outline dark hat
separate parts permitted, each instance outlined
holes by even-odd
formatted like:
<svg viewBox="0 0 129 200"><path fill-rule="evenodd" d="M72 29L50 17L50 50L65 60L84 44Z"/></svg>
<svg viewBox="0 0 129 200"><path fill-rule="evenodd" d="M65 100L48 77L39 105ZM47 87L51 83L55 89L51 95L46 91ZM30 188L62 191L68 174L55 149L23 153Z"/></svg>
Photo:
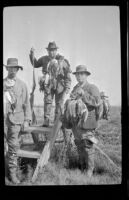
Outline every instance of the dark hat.
<svg viewBox="0 0 129 200"><path fill-rule="evenodd" d="M5 65L3 66L10 67L17 67L21 69L22 71L23 69L23 67L18 65L18 59L16 58L8 58L7 61L7 65Z"/></svg>
<svg viewBox="0 0 129 200"><path fill-rule="evenodd" d="M100 96L103 97L109 98L107 97L109 96L106 96L104 92L100 92Z"/></svg>
<svg viewBox="0 0 129 200"><path fill-rule="evenodd" d="M56 49L58 49L58 47L57 47L55 42L53 41L54 42L49 42L48 47L46 47L47 50Z"/></svg>
<svg viewBox="0 0 129 200"><path fill-rule="evenodd" d="M88 75L92 74L88 71L87 72L87 67L84 65L80 65L76 67L76 72L73 72L73 74L76 74L80 72L84 72Z"/></svg>

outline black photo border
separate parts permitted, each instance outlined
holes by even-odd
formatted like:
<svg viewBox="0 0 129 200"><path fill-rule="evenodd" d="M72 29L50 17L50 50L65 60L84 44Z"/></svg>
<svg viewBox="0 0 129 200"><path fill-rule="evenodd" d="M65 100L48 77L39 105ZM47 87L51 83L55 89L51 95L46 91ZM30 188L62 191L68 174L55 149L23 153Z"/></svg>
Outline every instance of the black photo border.
<svg viewBox="0 0 129 200"><path fill-rule="evenodd" d="M129 141L129 130L127 125L128 123L128 115L127 96L127 0L117 0L101 1L103 0L93 1L88 0L85 2L73 2L59 1L61 2L46 0L46 4L40 1L33 2L25 1L8 0L3 0L2 5L0 8L1 20L1 58L3 58L3 17L3 10L5 7L16 6L47 6L51 5L56 6L54 5L65 6L106 6L118 6L120 11L120 24L121 46L121 72L122 104L121 120L122 126L122 180L121 184L115 185L97 185L75 186L34 186L29 187L25 186L16 186L18 187L12 186L5 186L4 167L4 154L3 135L1 130L0 139L0 144L1 148L0 155L1 160L0 169L0 191L2 190L5 199L6 194L8 199L11 194L13 198L19 194L19 198L25 198L27 192L29 197L35 195L35 198L47 198L52 196L52 198L57 197L62 198L62 197L66 198L70 197L71 198L93 198L91 197L102 199L108 198L113 199L125 199L127 195L127 177L128 161L127 152L129 152L129 143L126 141ZM3 59L1 59L1 82L0 86L2 87L0 91L1 93L1 98L3 95L3 89L2 85L3 79L2 72ZM1 115L3 117L3 107L1 102ZM1 116L1 129L3 130L3 121Z"/></svg>

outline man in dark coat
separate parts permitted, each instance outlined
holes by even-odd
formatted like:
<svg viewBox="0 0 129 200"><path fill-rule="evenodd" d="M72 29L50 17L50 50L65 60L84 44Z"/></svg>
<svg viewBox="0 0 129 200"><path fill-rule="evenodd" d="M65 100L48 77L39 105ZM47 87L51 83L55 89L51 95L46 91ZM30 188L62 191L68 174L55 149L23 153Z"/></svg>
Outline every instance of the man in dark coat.
<svg viewBox="0 0 129 200"><path fill-rule="evenodd" d="M69 92L71 84L71 79L70 75L71 71L69 62L61 55L57 54L57 51L58 47L57 47L55 42L50 42L47 47L48 55L40 57L38 60L34 57L34 51L35 50L31 49L30 54L30 59L31 63L35 66L33 67L36 68L42 67L42 71L43 75L39 82L40 86L40 91L44 91L44 122L43 126L49 126L50 124L50 116L54 94L55 96L55 106L56 104L55 113L55 121L57 116L60 112L63 105L65 95Z"/></svg>
<svg viewBox="0 0 129 200"><path fill-rule="evenodd" d="M76 76L78 83L73 89L70 95L70 100L66 101L64 115L62 120L63 122L63 126L66 128L71 128L75 139L75 144L77 147L80 163L82 168L86 168L88 176L91 177L94 169L94 145L92 144L96 143L96 140L94 136L95 134L95 130L97 127L98 121L97 123L96 110L101 103L100 93L98 89L95 85L88 83L87 78L90 74L90 73L84 65L80 65L76 67L76 72L72 73ZM80 115L81 113L82 118L78 124L78 121L77 121ZM72 115L72 116L68 117L71 111ZM67 108L70 109L70 112L67 112Z"/></svg>

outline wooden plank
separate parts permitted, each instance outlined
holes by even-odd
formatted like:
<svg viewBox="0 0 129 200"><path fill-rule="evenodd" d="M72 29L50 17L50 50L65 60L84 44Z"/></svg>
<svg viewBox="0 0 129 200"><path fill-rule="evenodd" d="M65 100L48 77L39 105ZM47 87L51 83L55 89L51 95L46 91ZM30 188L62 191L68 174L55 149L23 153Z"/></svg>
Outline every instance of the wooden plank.
<svg viewBox="0 0 129 200"><path fill-rule="evenodd" d="M50 146L49 147L50 143L51 142L47 142L43 150L39 159L35 170L32 178L32 182L35 182L36 179L38 174L39 170L41 170L44 165L46 165L50 156L50 150L49 152Z"/></svg>
<svg viewBox="0 0 129 200"><path fill-rule="evenodd" d="M36 158L36 159L40 158L40 154L41 155L38 151L32 151L24 150L20 149L19 151L18 149L17 156L19 157L32 158Z"/></svg>
<svg viewBox="0 0 129 200"><path fill-rule="evenodd" d="M33 144L22 144L20 147L21 150L31 151L35 151L33 150L37 147L36 146L33 142Z"/></svg>
<svg viewBox="0 0 129 200"><path fill-rule="evenodd" d="M42 132L40 133L45 132L51 132L52 128L53 127L45 127L33 126L29 126L26 130L25 128L25 132L33 132L31 131L36 132Z"/></svg>
<svg viewBox="0 0 129 200"><path fill-rule="evenodd" d="M22 134L27 134L32 132L43 133L45 132L50 133L52 128L53 127L44 127L34 126L30 126L28 127L23 131L19 132Z"/></svg>
<svg viewBox="0 0 129 200"><path fill-rule="evenodd" d="M59 114L55 122L54 126L51 130L50 134L50 138L46 143L44 148L41 154L40 158L38 162L32 178L32 182L35 182L36 179L39 171L44 166L47 164L51 154L51 151L55 142L57 135L62 125L62 122L60 120L60 114Z"/></svg>
<svg viewBox="0 0 129 200"><path fill-rule="evenodd" d="M29 133L27 134L21 135L20 142L22 144L33 144L34 143L31 133Z"/></svg>
<svg viewBox="0 0 129 200"><path fill-rule="evenodd" d="M60 119L60 115L59 115L56 120L53 128L51 131L50 136L50 154L51 152L51 151L55 142L59 131L62 125L62 123Z"/></svg>

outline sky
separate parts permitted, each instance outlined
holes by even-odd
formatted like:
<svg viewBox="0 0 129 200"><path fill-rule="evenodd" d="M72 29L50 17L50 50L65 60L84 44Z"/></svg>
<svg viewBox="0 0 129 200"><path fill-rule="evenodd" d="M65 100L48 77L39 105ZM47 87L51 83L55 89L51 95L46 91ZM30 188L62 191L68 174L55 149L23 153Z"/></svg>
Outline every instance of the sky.
<svg viewBox="0 0 129 200"><path fill-rule="evenodd" d="M42 56L47 54L46 48L51 41L55 41L59 48L58 53L62 55L69 60L72 72L76 70L76 66L81 64L86 65L91 74L88 78L89 83L93 83L98 87L100 91L104 91L109 97L110 105L121 106L121 79L120 36L120 18L119 7L115 6L21 6L17 7L7 7L3 9L3 60L5 65L8 58L13 57L18 58L18 63L24 67L24 70L18 72L18 77L26 83L28 88L28 91L31 92L32 84L32 66L29 59L29 53L32 46L35 50L35 56L37 59ZM42 76L41 68L35 69L36 78L35 103L37 105L43 105L43 94L39 92L38 77ZM75 76L71 74L72 81L71 88L77 83ZM7 77L7 72L4 67L3 73L3 77Z"/></svg>

